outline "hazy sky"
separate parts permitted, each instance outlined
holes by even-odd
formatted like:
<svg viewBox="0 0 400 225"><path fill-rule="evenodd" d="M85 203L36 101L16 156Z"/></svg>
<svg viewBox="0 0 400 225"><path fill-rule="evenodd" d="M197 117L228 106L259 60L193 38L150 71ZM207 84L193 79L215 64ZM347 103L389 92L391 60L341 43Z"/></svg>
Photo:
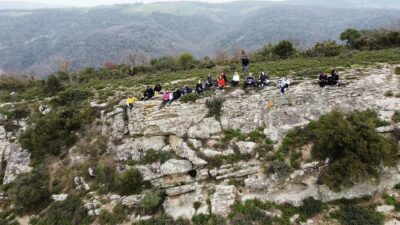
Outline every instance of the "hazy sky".
<svg viewBox="0 0 400 225"><path fill-rule="evenodd" d="M89 6L102 5L106 5L124 3L134 3L141 2L145 3L156 2L161 2L174 1L172 0L18 0L14 2L25 2L40 3L56 5L71 6ZM223 2L234 1L232 0L195 0L195 1L216 2ZM12 2L14 1L6 0L0 0L0 2Z"/></svg>

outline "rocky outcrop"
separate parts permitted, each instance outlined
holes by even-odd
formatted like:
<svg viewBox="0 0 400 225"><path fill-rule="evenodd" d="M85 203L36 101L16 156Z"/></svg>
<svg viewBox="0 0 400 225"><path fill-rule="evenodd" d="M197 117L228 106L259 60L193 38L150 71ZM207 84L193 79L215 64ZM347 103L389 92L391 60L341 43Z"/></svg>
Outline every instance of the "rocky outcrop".
<svg viewBox="0 0 400 225"><path fill-rule="evenodd" d="M232 186L218 185L215 188L215 192L212 198L211 199L211 211L216 215L227 216L230 211L230 207L235 203L236 193L236 191L235 186L231 185Z"/></svg>

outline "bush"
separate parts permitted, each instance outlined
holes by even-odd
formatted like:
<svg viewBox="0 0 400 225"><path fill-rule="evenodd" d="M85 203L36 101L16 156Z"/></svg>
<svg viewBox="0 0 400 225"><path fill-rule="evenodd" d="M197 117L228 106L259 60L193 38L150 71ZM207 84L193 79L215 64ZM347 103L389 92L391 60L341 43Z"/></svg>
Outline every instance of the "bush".
<svg viewBox="0 0 400 225"><path fill-rule="evenodd" d="M257 200L248 200L243 203L235 203L232 207L232 211L229 216L229 218L231 222L231 224L236 225L241 225L264 224L270 224L272 223L271 219L264 211L264 204L261 202Z"/></svg>
<svg viewBox="0 0 400 225"><path fill-rule="evenodd" d="M395 74L400 75L400 67L398 66L399 67L395 67Z"/></svg>
<svg viewBox="0 0 400 225"><path fill-rule="evenodd" d="M206 101L206 105L208 109L207 117L214 117L217 119L219 119L221 115L222 108L224 100L225 99L219 98L213 98L212 100L208 100Z"/></svg>
<svg viewBox="0 0 400 225"><path fill-rule="evenodd" d="M279 160L274 160L268 168L267 171L268 173L272 173L277 175L279 179L283 179L282 180L287 178L293 170L287 163Z"/></svg>
<svg viewBox="0 0 400 225"><path fill-rule="evenodd" d="M344 187L351 187L356 183L371 177L379 178L379 174L378 170L382 164L388 166L394 166L397 160L398 145L395 140L383 137L376 132L376 127L386 124L379 120L375 112L368 110L363 112L357 112L346 114L336 111L323 116L317 121L313 121L303 129L297 128L289 132L287 136L284 140L280 149L280 153L284 155L289 151L294 151L296 148L308 143L313 143L312 154L314 159L321 160L328 158L332 161L324 171L320 177L322 182L332 189L337 191Z"/></svg>
<svg viewBox="0 0 400 225"><path fill-rule="evenodd" d="M189 53L183 53L179 56L178 60L183 69L187 70L190 69L194 68L196 63L197 63L193 56Z"/></svg>
<svg viewBox="0 0 400 225"><path fill-rule="evenodd" d="M280 42L275 46L274 45L273 52L276 56L277 55L283 59L286 59L292 56L296 53L296 51L291 42L286 40L284 40Z"/></svg>
<svg viewBox="0 0 400 225"><path fill-rule="evenodd" d="M400 202L397 201L396 198L385 193L382 197L385 201L385 202L387 205L391 205L395 207L395 211L398 212L400 211Z"/></svg>
<svg viewBox="0 0 400 225"><path fill-rule="evenodd" d="M400 121L400 110L396 110L393 116L392 117L392 121L396 123L399 123Z"/></svg>
<svg viewBox="0 0 400 225"><path fill-rule="evenodd" d="M348 46L352 46L353 48L354 43L357 39L361 37L361 33L357 30L353 29L347 29L347 30L342 33L341 32L340 38L342 41L346 41Z"/></svg>
<svg viewBox="0 0 400 225"><path fill-rule="evenodd" d="M87 211L83 203L78 196L73 195L68 197L65 201L61 201L55 202L43 213L33 225L59 225L62 220L62 224L69 225L90 225L93 219L87 215Z"/></svg>
<svg viewBox="0 0 400 225"><path fill-rule="evenodd" d="M234 139L237 141L243 141L247 138L246 137L244 134L243 135L239 129L235 130L235 129L224 130L224 137L222 139L223 142L226 143Z"/></svg>
<svg viewBox="0 0 400 225"><path fill-rule="evenodd" d="M31 112L29 108L16 108L16 109L10 112L9 119L14 120L19 120L25 118L29 116Z"/></svg>
<svg viewBox="0 0 400 225"><path fill-rule="evenodd" d="M44 87L44 92L51 96L53 96L57 94L58 92L62 90L62 85L59 80L55 75L50 75L48 78Z"/></svg>
<svg viewBox="0 0 400 225"><path fill-rule="evenodd" d="M323 160L327 158L331 158L331 163L323 173L321 178L322 182L334 190L338 190L342 187L351 187L354 183L372 176L378 178L378 170L382 163L387 166L393 166L396 162L396 155L398 151L398 144L392 139L386 139L380 135L375 131L377 124L379 124L376 113L369 111L364 112L356 112L348 115L338 112L333 112L320 118L319 122L313 123L316 127L314 131L315 136L314 145L312 151L315 158Z"/></svg>
<svg viewBox="0 0 400 225"><path fill-rule="evenodd" d="M58 97L55 98L51 100L51 104L54 106L67 106L74 105L78 104L87 99L91 96L90 92L85 90L75 89L69 89L59 93Z"/></svg>
<svg viewBox="0 0 400 225"><path fill-rule="evenodd" d="M341 224L346 225L381 225L383 224L384 216L371 209L360 208L360 207L353 205L348 205L350 206L346 206L342 207L338 212L333 213L333 217L339 220Z"/></svg>
<svg viewBox="0 0 400 225"><path fill-rule="evenodd" d="M102 159L99 163L95 168L95 180L97 184L99 184L100 193L102 193L106 194L111 191L116 191L116 176L117 178L116 166L114 162L110 159Z"/></svg>
<svg viewBox="0 0 400 225"><path fill-rule="evenodd" d="M390 90L387 91L383 94L387 97L393 97L394 95L394 93Z"/></svg>
<svg viewBox="0 0 400 225"><path fill-rule="evenodd" d="M31 152L34 159L42 159L44 156L51 155L57 156L72 146L77 140L76 132L82 129L84 125L91 123L95 117L95 113L93 109L65 109L57 111L53 111L47 115L38 117L34 121L34 127L29 127L26 131L22 133L19 139L23 148L27 149Z"/></svg>
<svg viewBox="0 0 400 225"><path fill-rule="evenodd" d="M3 225L19 225L19 223L16 219L16 215L14 214L14 210L8 210L0 212L0 224Z"/></svg>
<svg viewBox="0 0 400 225"><path fill-rule="evenodd" d="M163 196L162 197L162 192L158 189L154 189L146 193L140 201L140 204L139 204L142 209L144 209L147 214L151 214L155 212L158 209L162 202Z"/></svg>
<svg viewBox="0 0 400 225"><path fill-rule="evenodd" d="M200 97L201 96L196 93L191 93L189 94L184 95L180 98L180 102L181 101L185 103L191 102L192 103L197 101Z"/></svg>
<svg viewBox="0 0 400 225"><path fill-rule="evenodd" d="M340 55L343 50L343 48L342 46L337 44L336 41L328 40L329 41L320 42L316 43L314 47L306 51L306 53L308 56L317 57L329 57L336 56Z"/></svg>
<svg viewBox="0 0 400 225"><path fill-rule="evenodd" d="M179 219L175 220L171 217L170 216L165 214L161 214L160 216L155 217L155 216L148 220L144 220L137 222L136 222L131 225L190 225L190 221L183 219Z"/></svg>
<svg viewBox="0 0 400 225"><path fill-rule="evenodd" d="M143 182L143 178L142 175L138 169L134 168L126 171L118 175L116 181L116 188L117 192L121 195L130 195L140 193Z"/></svg>
<svg viewBox="0 0 400 225"><path fill-rule="evenodd" d="M114 209L112 213L108 212L109 211L103 210L101 211L98 219L98 223L101 225L115 225L123 223L126 219L127 217L127 213L124 208L121 204L118 204Z"/></svg>
<svg viewBox="0 0 400 225"><path fill-rule="evenodd" d="M192 223L195 225L222 225L226 224L223 218L215 215L213 214L198 214L192 217Z"/></svg>
<svg viewBox="0 0 400 225"><path fill-rule="evenodd" d="M319 200L315 200L313 197L309 197L309 198L303 200L303 204L300 208L301 215L303 219L307 219L315 216L321 213L323 209L324 204L320 201Z"/></svg>
<svg viewBox="0 0 400 225"><path fill-rule="evenodd" d="M158 152L152 149L149 149L145 154L143 158L141 159L139 163L142 164L151 164L158 161L160 153L161 152Z"/></svg>
<svg viewBox="0 0 400 225"><path fill-rule="evenodd" d="M6 189L9 196L11 200L14 204L19 212L23 213L30 212L34 212L36 213L47 207L50 202L50 194L47 188L48 186L47 182L48 180L48 176L45 169L36 169L29 173L19 175L15 181Z"/></svg>

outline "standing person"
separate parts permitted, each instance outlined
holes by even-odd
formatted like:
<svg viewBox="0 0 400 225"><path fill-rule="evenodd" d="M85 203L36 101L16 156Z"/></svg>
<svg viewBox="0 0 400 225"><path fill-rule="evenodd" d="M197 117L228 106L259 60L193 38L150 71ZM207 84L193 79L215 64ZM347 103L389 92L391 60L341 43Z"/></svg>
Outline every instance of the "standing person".
<svg viewBox="0 0 400 225"><path fill-rule="evenodd" d="M126 102L126 108L130 108L128 109L132 110L134 102L138 101L137 100L136 98L131 95L129 95Z"/></svg>
<svg viewBox="0 0 400 225"><path fill-rule="evenodd" d="M243 71L243 77L244 79L247 75L247 69L250 63L250 61L247 56L246 56L244 51L242 52L241 63Z"/></svg>
<svg viewBox="0 0 400 225"><path fill-rule="evenodd" d="M195 90L197 94L203 94L204 90L203 87L203 83L202 85L201 81L200 79L196 85Z"/></svg>
<svg viewBox="0 0 400 225"><path fill-rule="evenodd" d="M240 76L238 72L235 72L232 79L232 84L235 88L236 87L239 85L240 80Z"/></svg>
<svg viewBox="0 0 400 225"><path fill-rule="evenodd" d="M288 89L290 84L290 80L286 77L282 79L280 85L280 89L281 95L285 94L285 89Z"/></svg>

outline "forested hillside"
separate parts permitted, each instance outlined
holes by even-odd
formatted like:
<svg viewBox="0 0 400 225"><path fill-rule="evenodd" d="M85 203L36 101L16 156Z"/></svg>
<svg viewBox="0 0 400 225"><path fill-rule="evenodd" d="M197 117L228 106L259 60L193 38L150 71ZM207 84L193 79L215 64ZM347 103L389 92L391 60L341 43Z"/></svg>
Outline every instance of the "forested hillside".
<svg viewBox="0 0 400 225"><path fill-rule="evenodd" d="M237 49L255 50L267 43L274 43L282 39L291 39L301 48L306 48L318 41L329 39L336 39L341 31L349 27L365 29L392 27L400 20L400 14L397 10L361 9L343 9L314 6L300 6L287 3L259 2L238 2L219 4L197 3L189 2L124 5L78 9L20 10L0 10L0 70L15 73L32 73L38 76L44 76L57 69L60 61L67 60L71 62L70 69L101 66L107 61L118 63L126 62L127 56L131 53L142 55L141 60L188 51L199 57L212 56L219 52L230 52Z"/></svg>

